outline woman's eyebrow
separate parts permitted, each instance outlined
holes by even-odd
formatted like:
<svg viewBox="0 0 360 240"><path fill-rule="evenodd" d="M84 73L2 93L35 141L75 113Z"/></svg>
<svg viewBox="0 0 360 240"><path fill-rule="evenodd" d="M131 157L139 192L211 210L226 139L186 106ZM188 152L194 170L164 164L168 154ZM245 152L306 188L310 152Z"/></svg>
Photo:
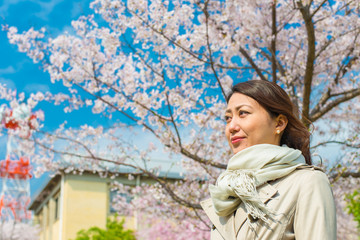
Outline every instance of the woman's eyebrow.
<svg viewBox="0 0 360 240"><path fill-rule="evenodd" d="M252 106L246 104L242 104L235 107L236 112L237 111L241 108L245 106L250 107L248 108L252 108ZM232 112L231 109L226 109L225 113L231 113Z"/></svg>

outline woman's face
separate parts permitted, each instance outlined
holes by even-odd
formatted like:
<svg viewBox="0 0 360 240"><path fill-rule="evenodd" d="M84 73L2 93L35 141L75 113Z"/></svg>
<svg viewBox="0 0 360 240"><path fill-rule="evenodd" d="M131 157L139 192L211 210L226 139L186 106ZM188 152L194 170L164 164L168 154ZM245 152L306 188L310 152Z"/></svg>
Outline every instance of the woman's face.
<svg viewBox="0 0 360 240"><path fill-rule="evenodd" d="M225 134L229 144L234 154L248 147L258 144L269 144L280 145L280 134L277 133L277 130L283 130L278 128L278 122L276 118L272 118L266 110L254 99L245 95L238 93L234 93L229 100L225 114L226 124Z"/></svg>

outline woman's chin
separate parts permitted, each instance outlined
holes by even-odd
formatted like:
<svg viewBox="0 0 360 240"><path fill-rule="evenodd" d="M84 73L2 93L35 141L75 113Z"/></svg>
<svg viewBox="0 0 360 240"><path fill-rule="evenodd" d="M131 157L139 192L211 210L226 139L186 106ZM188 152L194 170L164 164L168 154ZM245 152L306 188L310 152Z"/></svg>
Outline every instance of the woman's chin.
<svg viewBox="0 0 360 240"><path fill-rule="evenodd" d="M249 146L244 145L243 146L233 147L232 149L234 154L236 154L241 151L247 148Z"/></svg>

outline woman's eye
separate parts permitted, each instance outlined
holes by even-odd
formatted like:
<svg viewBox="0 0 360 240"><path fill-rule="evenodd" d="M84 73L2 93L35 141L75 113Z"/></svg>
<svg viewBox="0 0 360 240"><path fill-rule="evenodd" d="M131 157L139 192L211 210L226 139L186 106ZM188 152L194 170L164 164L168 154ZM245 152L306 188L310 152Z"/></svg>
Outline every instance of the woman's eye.
<svg viewBox="0 0 360 240"><path fill-rule="evenodd" d="M244 111L239 111L239 115L242 116L242 115L246 115L250 112Z"/></svg>
<svg viewBox="0 0 360 240"><path fill-rule="evenodd" d="M230 116L226 116L224 117L226 122L227 122L231 120L231 117Z"/></svg>

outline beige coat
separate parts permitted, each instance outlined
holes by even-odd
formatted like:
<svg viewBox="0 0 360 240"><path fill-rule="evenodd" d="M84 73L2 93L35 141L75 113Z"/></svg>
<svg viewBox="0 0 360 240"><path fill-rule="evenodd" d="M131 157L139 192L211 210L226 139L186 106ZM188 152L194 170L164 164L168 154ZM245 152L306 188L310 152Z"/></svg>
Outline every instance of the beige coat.
<svg viewBox="0 0 360 240"><path fill-rule="evenodd" d="M292 239L301 240L331 240L336 239L336 218L334 200L327 176L321 171L317 170L313 167L307 166L296 170L287 176L270 182L258 187L258 191L265 204L277 213L276 218L277 222L271 221L268 227L260 220L251 219L257 222L255 231L251 230L243 204L240 204L235 213L225 217L219 217L215 212L211 198L200 203L214 225L211 234L211 240L248 240L253 239L270 240L274 239L279 240L288 240Z"/></svg>

